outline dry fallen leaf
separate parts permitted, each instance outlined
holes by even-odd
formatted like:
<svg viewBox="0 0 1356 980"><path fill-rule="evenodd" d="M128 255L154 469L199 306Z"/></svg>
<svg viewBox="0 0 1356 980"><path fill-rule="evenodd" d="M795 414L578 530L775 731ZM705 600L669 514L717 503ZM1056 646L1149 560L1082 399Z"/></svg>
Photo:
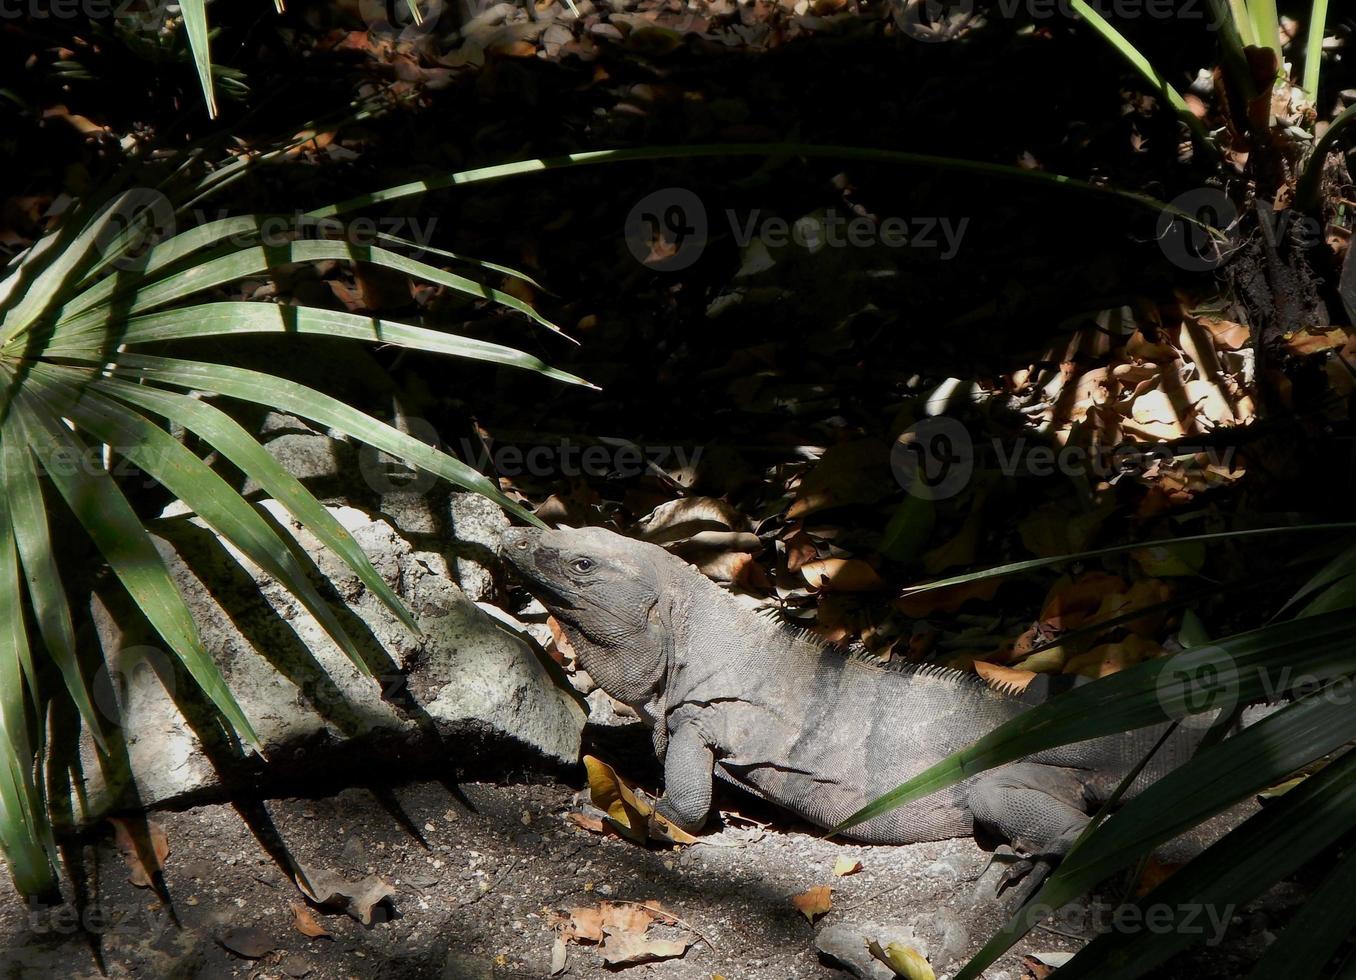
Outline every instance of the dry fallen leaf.
<svg viewBox="0 0 1356 980"><path fill-rule="evenodd" d="M122 818L109 818L115 830L115 845L130 870L129 881L138 888L150 888L157 873L161 871L170 852L170 846L164 830L158 823L144 819Z"/></svg>
<svg viewBox="0 0 1356 980"><path fill-rule="evenodd" d="M834 592L850 592L878 590L884 587L884 583L871 565L860 559L827 558L806 563L799 569L805 581L813 589Z"/></svg>
<svg viewBox="0 0 1356 980"><path fill-rule="evenodd" d="M854 874L862 870L863 866L860 860L846 856L840 856L836 861L833 870L833 874L840 877Z"/></svg>
<svg viewBox="0 0 1356 980"><path fill-rule="evenodd" d="M368 876L357 882L351 882L339 873L329 870L300 867L295 880L300 891L318 906L331 908L345 912L365 925L372 925L375 908L398 894L393 886L378 876Z"/></svg>
<svg viewBox="0 0 1356 980"><path fill-rule="evenodd" d="M609 824L626 838L643 844L648 838L649 818L652 811L650 806L638 798L609 765L590 755L586 755L583 760L586 766L592 804L607 813Z"/></svg>
<svg viewBox="0 0 1356 980"><path fill-rule="evenodd" d="M276 945L270 937L260 929L252 927L231 928L218 937L218 942L229 951L246 959L260 959L275 949Z"/></svg>
<svg viewBox="0 0 1356 980"><path fill-rule="evenodd" d="M832 903L831 894L833 889L829 886L822 885L813 887L802 893L792 897L791 901L795 908L803 914L809 923L813 923L817 917L826 913L830 910Z"/></svg>
<svg viewBox="0 0 1356 980"><path fill-rule="evenodd" d="M1004 686L1020 691L1025 689L1036 675L1033 671L1026 669L1017 669L1006 667L983 661L975 661L973 666L976 672L991 686Z"/></svg>
<svg viewBox="0 0 1356 980"><path fill-rule="evenodd" d="M627 785L610 766L593 756L587 755L583 758L588 774L591 802L606 813L608 824L621 835L638 843L643 843L652 838L680 844L696 843L697 839L658 814Z"/></svg>
<svg viewBox="0 0 1356 980"><path fill-rule="evenodd" d="M311 910L303 902L292 902L291 906L294 916L294 927L296 931L309 938L316 938L327 937L331 935L316 919Z"/></svg>
<svg viewBox="0 0 1356 980"><path fill-rule="evenodd" d="M568 941L595 943L601 943L603 939L603 908L592 909L584 907L577 907L570 910L569 917L563 936Z"/></svg>
<svg viewBox="0 0 1356 980"><path fill-rule="evenodd" d="M935 974L929 962L919 951L908 945L890 942L883 949L877 941L872 940L868 944L868 949L872 956L889 967L899 977L909 980L935 980Z"/></svg>
<svg viewBox="0 0 1356 980"><path fill-rule="evenodd" d="M691 939L667 940L650 939L630 932L616 935L608 934L603 950L605 964L615 966L639 964L674 958L683 956L693 943Z"/></svg>
<svg viewBox="0 0 1356 980"><path fill-rule="evenodd" d="M566 816L570 821L580 828L593 833L604 833L606 828L602 819L581 813L577 812L571 812Z"/></svg>

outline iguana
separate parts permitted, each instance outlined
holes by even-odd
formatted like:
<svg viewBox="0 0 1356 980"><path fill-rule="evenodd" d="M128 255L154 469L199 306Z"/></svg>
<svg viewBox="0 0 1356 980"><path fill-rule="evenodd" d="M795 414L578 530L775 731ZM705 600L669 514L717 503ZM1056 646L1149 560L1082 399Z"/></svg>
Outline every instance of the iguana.
<svg viewBox="0 0 1356 980"><path fill-rule="evenodd" d="M1025 711L1030 704L1011 691L992 688L976 675L938 666L882 667L797 634L742 604L689 564L658 546L599 528L547 530L509 528L502 533L502 555L561 625L585 670L606 692L633 708L651 729L655 751L663 762L665 789L656 810L684 830L700 829L711 809L714 775L797 814L815 825L830 829L872 800ZM849 829L842 836L873 844L902 844L969 836L977 824L1004 836L1022 856L1004 875L1000 888L1029 876L1021 891L1032 888L1072 845L1089 820L1088 810L1108 797L1166 730L1159 726L1061 747L991 770ZM1181 727L1161 746L1130 788L1127 798L1191 756L1204 732Z"/></svg>

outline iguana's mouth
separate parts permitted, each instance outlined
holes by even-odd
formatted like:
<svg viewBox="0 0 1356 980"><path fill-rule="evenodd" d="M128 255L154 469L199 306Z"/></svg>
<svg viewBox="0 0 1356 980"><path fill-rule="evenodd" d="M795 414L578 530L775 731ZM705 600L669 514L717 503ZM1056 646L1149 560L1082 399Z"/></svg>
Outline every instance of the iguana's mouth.
<svg viewBox="0 0 1356 980"><path fill-rule="evenodd" d="M532 528L511 528L503 529L500 535L501 555L507 567L511 569L525 589L548 606L563 610L576 610L581 608L542 578L536 566L537 546L541 532Z"/></svg>

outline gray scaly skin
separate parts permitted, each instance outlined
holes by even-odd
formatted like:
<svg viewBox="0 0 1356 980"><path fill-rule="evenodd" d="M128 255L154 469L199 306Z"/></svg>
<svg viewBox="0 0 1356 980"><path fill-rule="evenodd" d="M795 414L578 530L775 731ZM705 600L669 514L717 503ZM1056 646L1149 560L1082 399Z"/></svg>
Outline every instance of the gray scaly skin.
<svg viewBox="0 0 1356 980"><path fill-rule="evenodd" d="M605 691L634 709L652 730L655 751L664 764L665 791L657 810L685 830L699 829L711 810L713 774L826 829L1030 707L1014 693L993 689L975 676L939 667L887 669L813 642L746 608L690 565L659 547L600 528L549 530L512 528L502 533L502 554L560 623L584 668ZM867 843L901 844L969 836L977 823L1001 834L1029 858L1008 871L1007 882L1032 872L1023 892L1047 873L1087 825L1089 809L1104 800L1165 731L1161 726L1051 750L985 773L849 829L843 836ZM1180 728L1159 750L1128 792L1130 796L1191 756L1203 733Z"/></svg>

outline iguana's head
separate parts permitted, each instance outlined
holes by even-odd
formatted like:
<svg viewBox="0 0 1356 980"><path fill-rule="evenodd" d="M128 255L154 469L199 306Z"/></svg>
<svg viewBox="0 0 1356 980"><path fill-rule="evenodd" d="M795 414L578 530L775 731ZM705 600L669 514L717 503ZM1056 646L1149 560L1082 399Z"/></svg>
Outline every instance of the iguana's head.
<svg viewBox="0 0 1356 980"><path fill-rule="evenodd" d="M664 681L672 646L672 609L675 592L670 586L669 570L678 560L656 545L634 540L602 528L540 530L528 528L508 528L501 534L501 552L532 594L538 597L563 627L587 671L609 694L631 705L646 704Z"/></svg>

